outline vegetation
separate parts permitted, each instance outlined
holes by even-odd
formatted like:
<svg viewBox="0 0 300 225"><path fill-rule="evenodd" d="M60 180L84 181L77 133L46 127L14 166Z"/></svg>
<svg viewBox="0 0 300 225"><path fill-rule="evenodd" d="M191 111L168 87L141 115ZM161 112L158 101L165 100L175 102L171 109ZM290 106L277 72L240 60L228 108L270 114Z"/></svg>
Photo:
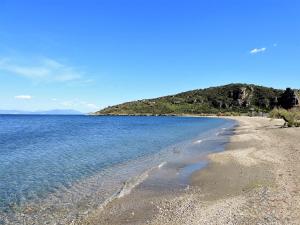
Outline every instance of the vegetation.
<svg viewBox="0 0 300 225"><path fill-rule="evenodd" d="M279 118L284 120L285 122L284 126L291 127L300 127L300 112L299 108L293 108L289 110L288 110L281 108L274 108L269 114L270 117L273 118Z"/></svg>
<svg viewBox="0 0 300 225"><path fill-rule="evenodd" d="M108 107L95 113L95 115L157 115L202 114L235 115L246 114L256 112L267 113L275 107L278 107L285 100L281 97L286 91L254 85L244 84L230 84L228 85L194 90L158 98L141 100L130 102Z"/></svg>

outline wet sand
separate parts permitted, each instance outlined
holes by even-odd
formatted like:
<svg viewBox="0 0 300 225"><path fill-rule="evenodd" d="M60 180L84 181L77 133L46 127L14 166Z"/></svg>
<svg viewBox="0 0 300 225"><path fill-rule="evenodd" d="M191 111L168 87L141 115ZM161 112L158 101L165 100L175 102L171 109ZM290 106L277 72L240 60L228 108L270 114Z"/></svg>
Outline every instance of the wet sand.
<svg viewBox="0 0 300 225"><path fill-rule="evenodd" d="M210 164L204 169L194 172L191 178L189 188L183 188L175 191L153 187L142 184L134 189L131 194L110 203L104 210L100 209L89 215L79 224L151 224L155 225L166 224L178 225L183 224L300 224L300 128L280 128L284 121L264 118L235 117L239 124L227 147L226 151L209 155Z"/></svg>

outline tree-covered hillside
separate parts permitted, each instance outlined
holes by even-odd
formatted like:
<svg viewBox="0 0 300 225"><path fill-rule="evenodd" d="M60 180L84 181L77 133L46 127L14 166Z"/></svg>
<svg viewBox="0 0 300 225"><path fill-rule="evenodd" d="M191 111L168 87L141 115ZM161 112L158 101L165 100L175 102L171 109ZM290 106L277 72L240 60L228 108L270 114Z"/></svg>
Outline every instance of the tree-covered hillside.
<svg viewBox="0 0 300 225"><path fill-rule="evenodd" d="M130 115L151 114L155 115L166 114L211 114L231 112L245 113L251 111L256 111L267 112L271 110L276 106L280 106L283 104L288 105L284 96L286 92L282 90L247 84L230 84L224 86L214 87L203 89L199 89L168 96L151 99L139 100L108 107L95 113L95 115L117 115L121 114ZM295 99L300 99L296 95ZM286 95L291 95L291 93L287 93ZM292 89L288 89L295 93Z"/></svg>

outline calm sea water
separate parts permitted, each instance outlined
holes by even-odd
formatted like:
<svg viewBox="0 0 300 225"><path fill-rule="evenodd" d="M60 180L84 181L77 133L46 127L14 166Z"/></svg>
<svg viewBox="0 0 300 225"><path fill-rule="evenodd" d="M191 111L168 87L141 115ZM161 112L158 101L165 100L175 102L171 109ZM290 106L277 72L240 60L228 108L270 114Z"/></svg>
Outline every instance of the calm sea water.
<svg viewBox="0 0 300 225"><path fill-rule="evenodd" d="M59 220L62 207L67 212L63 221L68 221L68 217L75 217L82 213L87 213L88 209L98 207L117 193L123 192L122 185L129 180L137 177L149 170L161 166L172 158L178 157L178 150L183 151L186 143L199 143L206 138L215 136L234 125L233 121L214 118L162 117L137 117L115 116L111 117L75 116L1 115L0 120L0 223L17 223L21 221L17 214L27 215L27 220L31 221L30 217L50 219L45 217L51 211L54 217ZM201 145L195 147L201 150Z"/></svg>

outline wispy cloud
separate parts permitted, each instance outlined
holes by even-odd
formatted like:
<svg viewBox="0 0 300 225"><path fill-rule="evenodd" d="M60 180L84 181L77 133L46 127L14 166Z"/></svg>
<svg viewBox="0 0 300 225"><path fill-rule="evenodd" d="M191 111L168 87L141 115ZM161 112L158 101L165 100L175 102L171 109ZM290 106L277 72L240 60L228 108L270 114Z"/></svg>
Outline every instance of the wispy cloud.
<svg viewBox="0 0 300 225"><path fill-rule="evenodd" d="M28 95L17 95L19 96L14 96L15 99L25 100L29 100L32 99L32 96Z"/></svg>
<svg viewBox="0 0 300 225"><path fill-rule="evenodd" d="M26 62L26 64L18 62L9 58L0 58L0 70L9 73L39 81L51 81L62 82L76 80L80 79L82 77L82 73L78 71L74 68L70 66L61 63L53 59L47 58L41 58L32 62Z"/></svg>
<svg viewBox="0 0 300 225"><path fill-rule="evenodd" d="M87 103L86 106L92 109L98 109L101 108L96 105L91 103Z"/></svg>
<svg viewBox="0 0 300 225"><path fill-rule="evenodd" d="M77 100L76 99L74 100L64 101L60 103L62 106L67 107L74 108L79 107L83 107L91 110L95 110L101 108L95 104L88 102Z"/></svg>
<svg viewBox="0 0 300 225"><path fill-rule="evenodd" d="M267 50L264 46L263 48L255 48L250 51L250 54L256 54L265 52Z"/></svg>

